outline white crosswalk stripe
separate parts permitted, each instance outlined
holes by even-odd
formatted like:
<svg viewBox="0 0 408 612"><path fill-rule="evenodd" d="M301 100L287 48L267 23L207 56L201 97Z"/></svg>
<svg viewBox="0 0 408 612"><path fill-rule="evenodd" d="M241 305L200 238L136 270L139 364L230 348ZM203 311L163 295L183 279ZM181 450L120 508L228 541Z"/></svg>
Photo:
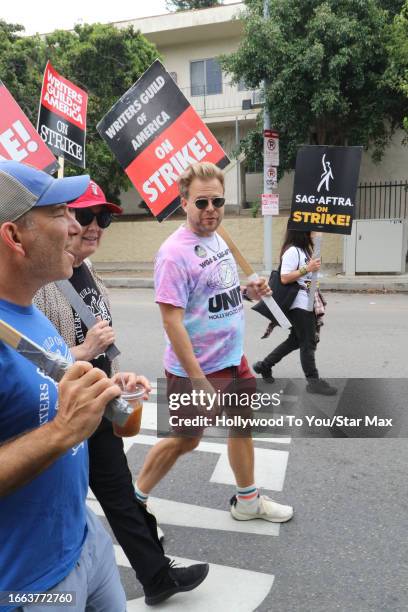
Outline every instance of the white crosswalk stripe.
<svg viewBox="0 0 408 612"><path fill-rule="evenodd" d="M210 570L207 578L199 587L187 594L180 594L173 597L162 604L155 606L155 610L178 611L182 609L197 612L223 612L227 611L240 612L248 612L248 610L255 610L262 602L268 594L273 584L274 579L273 575L215 564L210 564ZM150 609L145 605L143 597L128 601L127 606L128 612L137 612ZM119 566L129 567L129 563L120 547L115 545L115 553L117 562ZM201 561L183 558L173 558L181 565L190 565Z"/></svg>
<svg viewBox="0 0 408 612"><path fill-rule="evenodd" d="M256 609L267 596L271 589L274 581L274 575L210 563L210 574L201 586L187 594L177 595L155 608L170 610L188 609L197 612L223 612L228 609L237 612L248 612ZM160 524L164 526L169 525L200 530L205 529L215 532L227 532L275 537L280 534L280 525L260 520L246 521L234 521L229 511L212 508L155 497L150 497L149 502ZM256 482L259 487L274 491L282 491L288 462L291 437L263 438L255 439L255 458ZM133 438L123 438L126 454L135 445L153 446L161 439L152 434L157 432L157 423L156 384L152 384L153 390L149 401L144 403L141 429L141 433ZM224 441L210 441L205 438L193 452L219 456L208 484L214 483L228 485L235 485L234 477L228 461L227 446ZM144 602L144 597L128 600L128 612L136 612L149 609ZM121 548L115 544L115 553L118 565L125 568L131 567ZM86 503L101 517L104 513L90 490ZM182 565L188 565L201 561L175 558ZM272 448L268 445L279 445L279 449ZM173 558L170 551L166 550L166 554ZM263 446L256 446L259 441Z"/></svg>
<svg viewBox="0 0 408 612"><path fill-rule="evenodd" d="M240 533L256 534L266 536L278 536L280 525L260 520L246 521L235 521L231 516L229 511L220 510L153 497L149 497L149 505L154 512L157 520L161 525L172 525L192 528L207 529ZM95 499L93 495L89 492L87 501L87 505L99 516L103 516L103 511L100 505Z"/></svg>
<svg viewBox="0 0 408 612"><path fill-rule="evenodd" d="M282 491L285 476L289 453L285 451L271 449L255 448L255 481L258 487L278 491ZM224 452L220 453L220 456L210 480L215 483L228 484L235 486L235 478L229 463L225 447Z"/></svg>

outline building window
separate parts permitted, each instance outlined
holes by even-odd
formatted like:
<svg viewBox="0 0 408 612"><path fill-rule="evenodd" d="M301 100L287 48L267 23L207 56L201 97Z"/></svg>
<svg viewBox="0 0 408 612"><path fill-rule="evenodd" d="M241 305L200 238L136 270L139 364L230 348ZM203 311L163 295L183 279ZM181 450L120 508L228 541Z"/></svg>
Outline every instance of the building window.
<svg viewBox="0 0 408 612"><path fill-rule="evenodd" d="M208 59L204 60L194 61L190 63L191 96L211 95L222 93L222 74L220 64L214 59Z"/></svg>

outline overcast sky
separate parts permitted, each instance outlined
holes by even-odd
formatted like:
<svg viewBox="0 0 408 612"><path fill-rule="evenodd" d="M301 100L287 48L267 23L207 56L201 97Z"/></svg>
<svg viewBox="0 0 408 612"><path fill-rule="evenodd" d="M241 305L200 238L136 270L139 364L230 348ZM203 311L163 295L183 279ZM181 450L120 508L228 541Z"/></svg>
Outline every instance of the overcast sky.
<svg viewBox="0 0 408 612"><path fill-rule="evenodd" d="M1 0L0 13L0 18L10 23L18 23L24 26L28 35L36 32L47 33L57 28L70 29L77 23L89 23L98 22L105 23L167 13L165 0L104 0L65 0L38 0L34 2L26 0ZM238 0L225 0L224 4L229 4Z"/></svg>

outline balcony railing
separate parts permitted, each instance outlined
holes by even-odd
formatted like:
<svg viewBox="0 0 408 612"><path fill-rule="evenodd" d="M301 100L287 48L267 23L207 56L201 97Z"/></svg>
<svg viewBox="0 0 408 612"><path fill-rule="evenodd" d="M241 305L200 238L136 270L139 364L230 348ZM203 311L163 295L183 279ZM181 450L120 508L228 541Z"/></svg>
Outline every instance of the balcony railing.
<svg viewBox="0 0 408 612"><path fill-rule="evenodd" d="M222 84L222 92L217 94L208 94L205 90L205 86L202 86L201 89L196 86L193 92L199 92L199 95L192 95L192 87L180 87L181 90L198 113L203 117L210 117L219 114L223 114L229 111L235 112L242 111L242 100L259 101L260 90L247 90L239 91L236 85L232 85L228 81Z"/></svg>

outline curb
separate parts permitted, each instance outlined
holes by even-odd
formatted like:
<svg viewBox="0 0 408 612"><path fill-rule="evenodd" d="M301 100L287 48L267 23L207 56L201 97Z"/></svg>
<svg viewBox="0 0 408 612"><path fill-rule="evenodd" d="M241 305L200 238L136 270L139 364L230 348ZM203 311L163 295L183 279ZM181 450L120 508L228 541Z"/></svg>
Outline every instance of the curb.
<svg viewBox="0 0 408 612"><path fill-rule="evenodd" d="M390 292L395 293L408 293L408 282L375 280L369 281L338 280L320 279L320 286L323 291L356 292L386 293ZM100 273L107 288L146 288L150 289L154 288L154 282L153 278L121 277L104 277Z"/></svg>
<svg viewBox="0 0 408 612"><path fill-rule="evenodd" d="M154 282L153 278L143 278L121 277L115 277L113 278L105 277L101 274L99 274L103 280L104 283L107 288L154 288Z"/></svg>

